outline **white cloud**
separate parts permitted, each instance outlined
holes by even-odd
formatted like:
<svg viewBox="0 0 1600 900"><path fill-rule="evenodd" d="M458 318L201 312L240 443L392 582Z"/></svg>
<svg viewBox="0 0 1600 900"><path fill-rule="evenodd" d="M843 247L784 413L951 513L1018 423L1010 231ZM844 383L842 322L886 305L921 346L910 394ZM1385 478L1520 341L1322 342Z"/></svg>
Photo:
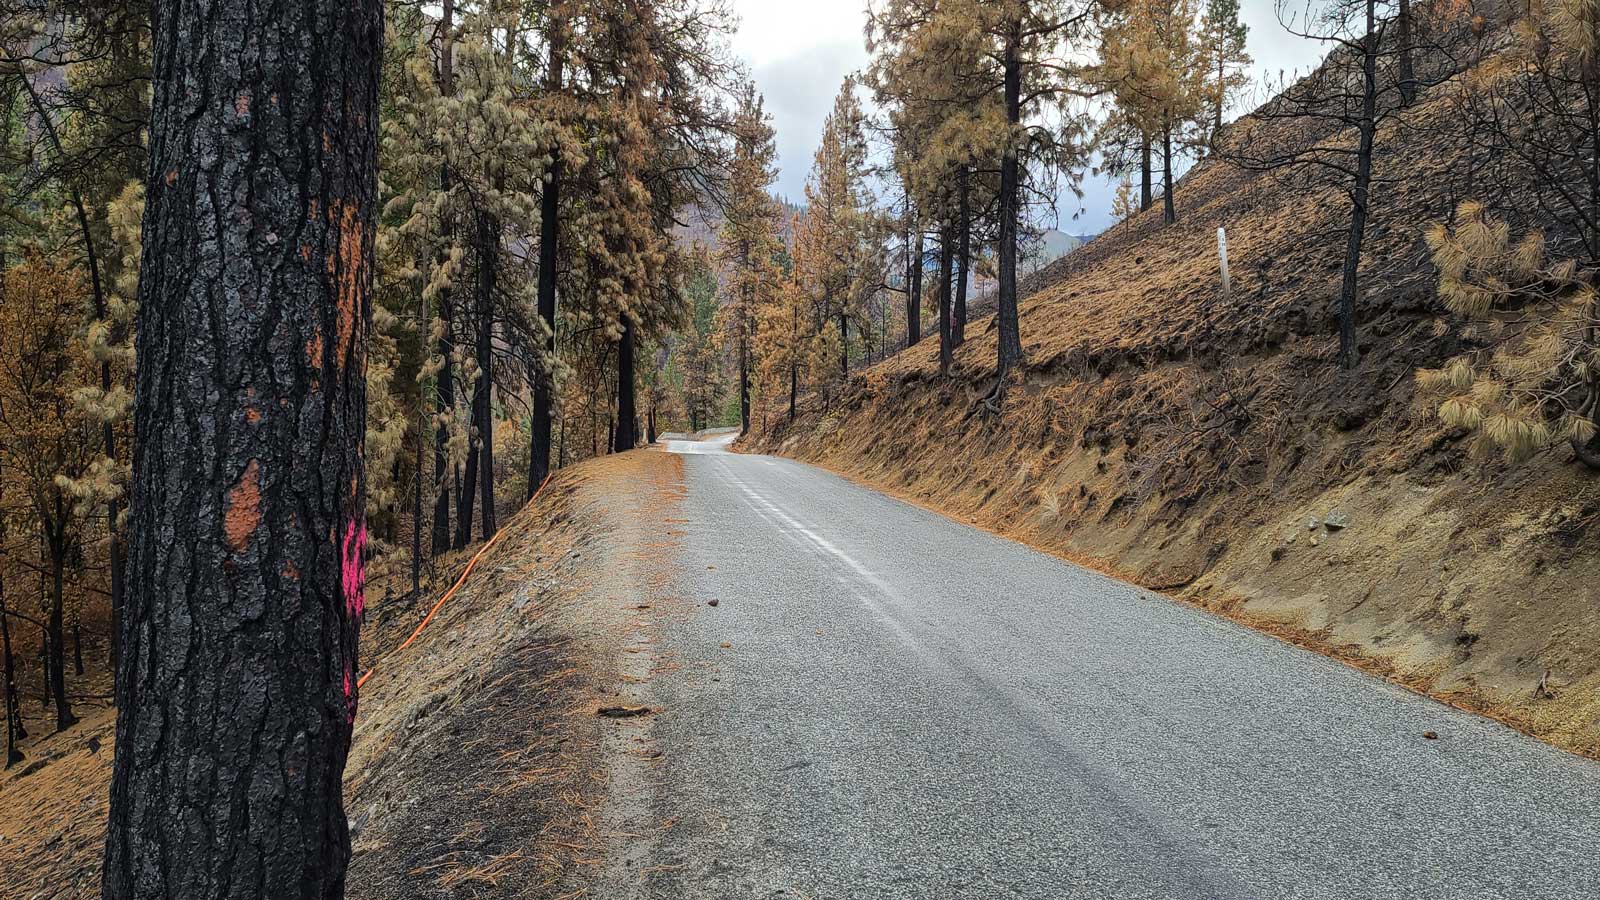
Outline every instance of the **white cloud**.
<svg viewBox="0 0 1600 900"><path fill-rule="evenodd" d="M732 49L749 64L758 89L764 94L777 134L780 174L776 192L798 202L820 137L823 121L844 78L867 64L863 30L866 22L866 0L731 0L741 25L732 42ZM1327 48L1287 34L1276 19L1276 0L1241 0L1241 17L1250 26L1249 45L1258 75L1307 70L1319 63ZM1087 176L1084 183L1083 216L1076 222L1071 221L1078 204L1068 195L1061 204L1062 229L1074 232L1103 230L1109 223L1109 208L1114 189L1106 179Z"/></svg>
<svg viewBox="0 0 1600 900"><path fill-rule="evenodd" d="M780 174L776 192L798 202L821 134L823 122L845 77L863 66L868 59L864 46L865 3L861 0L810 0L801 4L781 0L733 0L742 21L732 44L734 50L750 64L757 88L763 94L777 134Z"/></svg>

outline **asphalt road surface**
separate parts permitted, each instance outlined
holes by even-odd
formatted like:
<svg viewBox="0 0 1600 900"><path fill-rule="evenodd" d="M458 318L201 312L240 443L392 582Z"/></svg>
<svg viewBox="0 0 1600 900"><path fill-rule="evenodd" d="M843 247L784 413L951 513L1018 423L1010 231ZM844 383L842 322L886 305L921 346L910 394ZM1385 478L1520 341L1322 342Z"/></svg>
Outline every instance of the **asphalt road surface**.
<svg viewBox="0 0 1600 900"><path fill-rule="evenodd" d="M651 725L660 756L646 804L669 827L642 841L641 876L617 880L595 896L683 898L1570 898L1600 898L1600 767L1312 654L791 461L722 452L723 443L672 442L686 479L674 590L695 600L694 611L662 627L659 640L678 665L648 688L663 712Z"/></svg>

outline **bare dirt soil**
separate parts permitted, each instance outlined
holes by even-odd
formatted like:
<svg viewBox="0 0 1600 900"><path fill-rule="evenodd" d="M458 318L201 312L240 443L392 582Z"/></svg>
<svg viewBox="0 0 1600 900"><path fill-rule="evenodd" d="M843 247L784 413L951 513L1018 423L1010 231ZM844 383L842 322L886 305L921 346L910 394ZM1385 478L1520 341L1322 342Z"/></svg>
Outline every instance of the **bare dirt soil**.
<svg viewBox="0 0 1600 900"><path fill-rule="evenodd" d="M854 376L826 408L814 397L800 420L755 436L748 445L814 462L965 520L1302 643L1581 753L1600 756L1600 480L1563 446L1519 466L1468 461L1463 432L1443 427L1415 385L1414 372L1516 332L1512 314L1496 329L1466 328L1439 305L1423 231L1472 194L1472 167L1451 140L1453 80L1435 87L1377 136L1378 193L1362 262L1359 367L1338 368L1335 308L1350 200L1323 175L1249 172L1217 159L1202 161L1174 191L1179 223L1163 227L1159 206L1131 218L1054 265L1020 305L1026 364L996 417L973 402L993 385L995 337L993 316L973 320L950 379L938 377L936 337ZM1261 128L1269 141L1294 139L1294 123L1245 119L1230 140ZM1234 291L1222 297L1215 240L1218 227L1227 228Z"/></svg>

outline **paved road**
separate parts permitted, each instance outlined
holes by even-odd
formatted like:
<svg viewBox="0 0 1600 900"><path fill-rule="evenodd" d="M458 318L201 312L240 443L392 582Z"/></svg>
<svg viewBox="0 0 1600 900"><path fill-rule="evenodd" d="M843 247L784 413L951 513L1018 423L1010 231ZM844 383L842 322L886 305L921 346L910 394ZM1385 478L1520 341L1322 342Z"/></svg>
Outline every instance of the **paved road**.
<svg viewBox="0 0 1600 900"><path fill-rule="evenodd" d="M658 868L602 895L674 898L1517 898L1600 898L1600 767L1316 656L790 461L720 452L722 444L674 442L686 479L675 590L698 604L659 635L681 667L648 688L665 711L651 724L660 750L651 810L675 825L645 843L642 864Z"/></svg>

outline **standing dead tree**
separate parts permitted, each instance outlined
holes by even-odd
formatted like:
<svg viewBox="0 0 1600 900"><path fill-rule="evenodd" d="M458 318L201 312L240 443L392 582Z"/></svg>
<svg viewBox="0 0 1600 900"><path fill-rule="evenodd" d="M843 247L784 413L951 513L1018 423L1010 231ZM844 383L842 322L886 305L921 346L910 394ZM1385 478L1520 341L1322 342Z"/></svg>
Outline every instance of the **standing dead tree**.
<svg viewBox="0 0 1600 900"><path fill-rule="evenodd" d="M1384 180L1374 172L1375 144L1383 123L1403 110L1417 81L1410 70L1411 46L1395 40L1396 0L1307 0L1303 8L1289 5L1295 0L1279 0L1277 10L1282 27L1295 36L1334 45L1324 65L1299 81L1282 89L1277 99L1251 115L1257 124L1289 120L1297 138L1284 140L1288 128L1250 127L1226 157L1243 168L1259 170L1293 170L1304 175L1308 186L1335 183L1350 199L1351 210L1345 233L1345 248L1337 306L1340 366L1353 370L1360 358L1357 335L1361 255L1375 190Z"/></svg>

